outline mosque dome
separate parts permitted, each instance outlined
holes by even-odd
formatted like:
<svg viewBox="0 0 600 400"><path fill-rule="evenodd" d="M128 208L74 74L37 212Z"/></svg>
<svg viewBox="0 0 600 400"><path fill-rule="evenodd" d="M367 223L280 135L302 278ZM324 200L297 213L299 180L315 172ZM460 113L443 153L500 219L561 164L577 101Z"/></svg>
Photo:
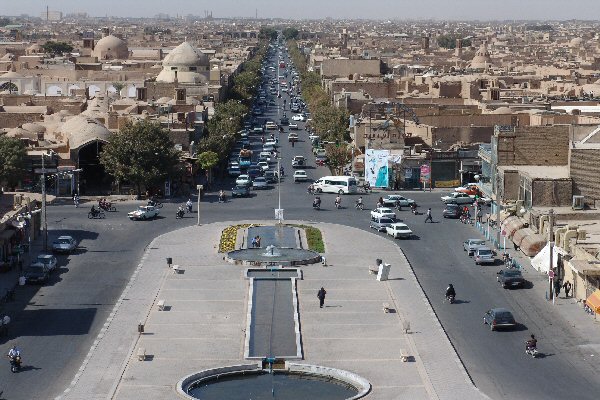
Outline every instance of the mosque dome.
<svg viewBox="0 0 600 400"><path fill-rule="evenodd" d="M65 122L60 129L60 133L62 133L64 137L68 138L69 147L71 150L78 149L94 141L108 142L111 133L105 126L96 120L91 118L87 118L81 115L78 115Z"/></svg>
<svg viewBox="0 0 600 400"><path fill-rule="evenodd" d="M165 58L162 63L162 70L156 78L156 82L176 82L192 84L205 83L208 79L209 61L208 56L199 51L186 41L182 43L170 52Z"/></svg>
<svg viewBox="0 0 600 400"><path fill-rule="evenodd" d="M109 35L104 37L97 42L93 51L92 55L102 60L117 59L127 59L129 55L129 51L127 46L125 42L117 37L113 35Z"/></svg>
<svg viewBox="0 0 600 400"><path fill-rule="evenodd" d="M163 61L163 66L173 67L174 66L209 66L209 60L207 56L201 52L197 51L188 41L182 43L170 52Z"/></svg>
<svg viewBox="0 0 600 400"><path fill-rule="evenodd" d="M476 53L474 57L471 62L470 67L473 69L485 69L489 66L493 64L489 51L487 49L487 45L483 44Z"/></svg>

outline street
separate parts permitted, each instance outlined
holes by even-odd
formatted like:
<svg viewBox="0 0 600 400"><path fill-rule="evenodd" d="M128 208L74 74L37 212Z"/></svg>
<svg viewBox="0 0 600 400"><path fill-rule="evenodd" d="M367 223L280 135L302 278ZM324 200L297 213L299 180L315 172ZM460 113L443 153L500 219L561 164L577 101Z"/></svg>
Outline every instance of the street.
<svg viewBox="0 0 600 400"><path fill-rule="evenodd" d="M574 337L562 317L552 314L552 308L543 298L544 280L529 270L523 273L533 284L531 288L504 291L495 280L500 266L476 266L462 249L462 240L480 235L473 226L442 218L441 191L429 192L401 192L419 204L420 215L413 215L407 207L396 215L414 231L413 239L396 242L404 251L443 326L476 385L493 399L559 399L573 397L580 399L597 399L600 392L600 380L583 356L582 345L594 338ZM125 214L142 202L117 203L117 213L107 213L105 221L87 219L89 204L84 203L78 210L69 204L48 207L50 240L61 234L73 235L80 243L76 254L59 257L59 270L53 273L50 283L42 287L30 286L17 288L16 301L7 305L6 310L13 318L9 340L2 343L0 350L6 354L11 343L17 343L23 352L24 370L12 375L7 364L0 371L2 399L48 399L59 395L70 383L128 281L144 250L153 238L161 234L196 222L196 206L194 197L194 212L181 220L175 220L175 209L187 199L165 203L158 220L130 222ZM201 201L201 223L243 219L273 219L280 195L285 219L336 223L369 230L369 212L386 192L363 195L365 211L355 210L354 204L359 195L342 196L342 209L334 208L334 195L322 195L321 211L311 207L313 196L306 192L308 183L293 183L291 161L294 155L303 155L308 159L307 174L311 180L329 174L327 167L316 167L303 121L299 123L299 141L293 147L287 140L287 132L280 134L280 155L285 172L279 192L277 185L263 191L252 191L252 197L231 199L232 179L218 183ZM513 331L493 332L481 322L484 312L493 307L507 307L513 311L520 326ZM533 359L524 353L524 342L532 332L537 336L542 357ZM277 121L284 111L291 116L291 111L280 109L288 94L283 94L277 107L271 106L263 117ZM448 283L453 283L457 292L457 302L452 305L441 302ZM423 214L428 207L432 207L435 224L425 224ZM216 196L220 188L227 190L227 202L219 203ZM259 136L253 136L253 150L260 149ZM40 251L39 242L33 251Z"/></svg>

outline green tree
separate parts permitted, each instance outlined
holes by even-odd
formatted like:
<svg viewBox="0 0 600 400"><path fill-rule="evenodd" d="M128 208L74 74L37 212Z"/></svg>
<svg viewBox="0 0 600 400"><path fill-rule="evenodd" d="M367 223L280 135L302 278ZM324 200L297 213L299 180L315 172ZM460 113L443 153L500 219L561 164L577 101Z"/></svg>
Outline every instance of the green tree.
<svg viewBox="0 0 600 400"><path fill-rule="evenodd" d="M112 135L109 143L105 146L101 156L101 161L107 172L120 182L128 181L136 186L139 195L142 190L142 185L147 188L161 183L176 172L179 161L179 151L175 149L174 144L170 138L167 131L161 128L159 123L146 121L128 122L116 134Z"/></svg>
<svg viewBox="0 0 600 400"><path fill-rule="evenodd" d="M48 41L41 47L43 48L45 52L53 54L59 54L70 53L74 48L72 45L66 42L60 42Z"/></svg>
<svg viewBox="0 0 600 400"><path fill-rule="evenodd" d="M119 98L121 97L121 91L124 87L125 89L125 84L121 82L112 82L112 86L116 89L116 92Z"/></svg>
<svg viewBox="0 0 600 400"><path fill-rule="evenodd" d="M199 154L198 157L197 162L200 167L206 171L207 175L207 179L210 184L211 181L211 172L214 167L218 164L220 159L218 154L212 151L206 151Z"/></svg>
<svg viewBox="0 0 600 400"><path fill-rule="evenodd" d="M25 174L25 161L27 154L26 148L22 141L18 139L0 136L0 184L6 183L10 188L15 187Z"/></svg>
<svg viewBox="0 0 600 400"><path fill-rule="evenodd" d="M11 23L10 19L3 17L1 17L0 20L0 27L2 27L10 24Z"/></svg>
<svg viewBox="0 0 600 400"><path fill-rule="evenodd" d="M288 27L283 30L282 33L283 36L286 40L295 39L297 38L299 33L298 29L297 29L293 27Z"/></svg>
<svg viewBox="0 0 600 400"><path fill-rule="evenodd" d="M329 144L325 146L326 155L328 164L335 174L341 174L344 166L351 160L351 154L347 147L346 148L346 143L341 143L340 146L333 144Z"/></svg>
<svg viewBox="0 0 600 400"><path fill-rule="evenodd" d="M277 39L278 35L278 33L274 28L268 27L264 27L264 26L260 28L259 35L259 39L273 40Z"/></svg>

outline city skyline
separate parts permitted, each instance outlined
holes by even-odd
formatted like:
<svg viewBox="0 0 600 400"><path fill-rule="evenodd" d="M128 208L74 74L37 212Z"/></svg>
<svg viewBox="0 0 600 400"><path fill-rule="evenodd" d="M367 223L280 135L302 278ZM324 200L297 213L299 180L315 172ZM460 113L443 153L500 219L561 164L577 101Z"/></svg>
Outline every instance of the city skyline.
<svg viewBox="0 0 600 400"><path fill-rule="evenodd" d="M168 14L173 17L180 15L191 15L203 16L206 11L212 12L213 18L227 18L232 17L255 18L316 19L328 18L341 19L378 19L382 20L421 19L454 20L563 20L576 19L589 20L589 15L600 15L600 2L592 0L580 0L577 8L570 3L558 0L530 0L526 2L515 0L492 1L488 0L459 0L452 2L441 0L426 0L416 3L403 0L375 0L368 2L353 0L332 0L328 1L308 0L301 2L286 2L271 0L256 0L242 2L231 0L223 0L217 3L205 1L174 0L168 3L157 0L146 0L142 9L137 1L125 2L114 0L106 0L101 3L84 4L76 0L49 0L45 2L34 0L24 0L3 5L2 15L14 16L24 14L39 16L48 6L51 11L60 11L64 13L84 12L95 17L152 17L158 14Z"/></svg>

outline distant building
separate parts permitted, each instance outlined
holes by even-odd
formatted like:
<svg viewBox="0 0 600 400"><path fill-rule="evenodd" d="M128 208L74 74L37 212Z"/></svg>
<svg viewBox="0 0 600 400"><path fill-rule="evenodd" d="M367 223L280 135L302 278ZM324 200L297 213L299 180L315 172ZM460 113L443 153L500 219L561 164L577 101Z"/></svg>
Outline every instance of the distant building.
<svg viewBox="0 0 600 400"><path fill-rule="evenodd" d="M62 20L63 16L63 13L59 11L52 11L48 10L41 13L41 18L45 20L52 21L58 21Z"/></svg>

